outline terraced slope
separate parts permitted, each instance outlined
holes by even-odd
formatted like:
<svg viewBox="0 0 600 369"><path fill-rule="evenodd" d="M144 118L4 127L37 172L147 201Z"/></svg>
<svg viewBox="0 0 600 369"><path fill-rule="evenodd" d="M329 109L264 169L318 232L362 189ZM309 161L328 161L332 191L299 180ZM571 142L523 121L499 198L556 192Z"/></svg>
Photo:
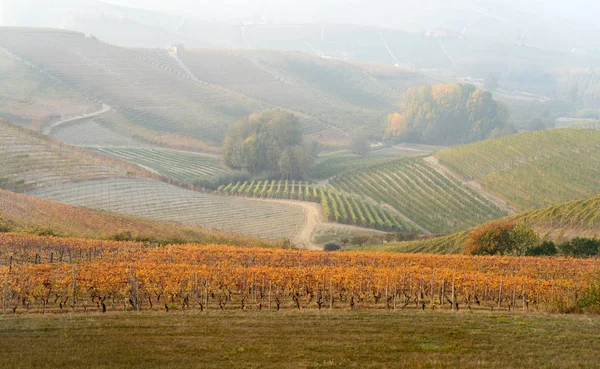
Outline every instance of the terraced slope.
<svg viewBox="0 0 600 369"><path fill-rule="evenodd" d="M187 226L178 223L159 221L144 218L91 210L6 191L0 189L0 228L4 231L31 233L49 232L68 237L100 239L113 238L117 235L130 234L132 238L156 240L160 242L178 241L183 242L212 243L216 242L252 246L273 246L269 242L201 229L197 227Z"/></svg>
<svg viewBox="0 0 600 369"><path fill-rule="evenodd" d="M432 233L448 233L464 229L487 221L505 216L507 214L470 187L455 179L441 174L421 158L404 158L364 167L359 171L351 171L338 175L330 180L330 184L336 188L345 192L358 194L389 205L422 228Z"/></svg>
<svg viewBox="0 0 600 369"><path fill-rule="evenodd" d="M0 100L0 118L8 119L19 125L35 129L41 129L52 121L69 117L82 115L99 109L99 104L90 101L73 89L59 83L24 63L16 57L5 50L0 49Z"/></svg>
<svg viewBox="0 0 600 369"><path fill-rule="evenodd" d="M542 239L555 241L559 243L577 237L600 238L600 194L595 196L582 200L568 202L541 209L529 211L508 218L530 225ZM434 253L461 253L471 230L467 230L445 236L416 241L399 243L373 247L372 250L381 250L397 252Z"/></svg>
<svg viewBox="0 0 600 369"><path fill-rule="evenodd" d="M74 182L102 178L132 177L136 176L151 177L151 173L138 167L114 160L63 144L24 128L13 125L5 121L0 121L0 188L21 192L48 186L54 186L69 182Z"/></svg>
<svg viewBox="0 0 600 369"><path fill-rule="evenodd" d="M537 132L529 132L457 147L439 151L434 154L439 162L466 180L474 180L486 190L506 200L515 208L521 211L546 207L557 203L586 198L600 191L600 132L596 130L583 130L557 129Z"/></svg>
<svg viewBox="0 0 600 369"><path fill-rule="evenodd" d="M27 193L34 196L68 204L167 221L176 221L184 224L270 239L295 238L303 228L306 218L303 207L280 203L219 196L191 191L151 179L131 178L109 178L107 179L67 183L35 190Z"/></svg>

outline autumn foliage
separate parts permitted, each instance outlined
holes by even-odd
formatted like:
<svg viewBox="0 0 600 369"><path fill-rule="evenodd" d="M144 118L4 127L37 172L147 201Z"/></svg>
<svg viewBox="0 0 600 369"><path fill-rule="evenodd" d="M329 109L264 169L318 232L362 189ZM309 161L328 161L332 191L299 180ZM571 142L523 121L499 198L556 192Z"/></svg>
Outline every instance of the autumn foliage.
<svg viewBox="0 0 600 369"><path fill-rule="evenodd" d="M530 227L512 220L502 220L487 224L471 232L465 246L465 253L473 255L512 255L517 256L524 255L529 249L538 245L539 241L538 237Z"/></svg>
<svg viewBox="0 0 600 369"><path fill-rule="evenodd" d="M597 259L576 260L567 258L489 257L393 254L385 253L328 253L296 250L240 248L217 245L186 245L155 247L142 243L64 239L52 237L35 237L9 233L0 235L0 286L2 309L6 312L68 312L143 310L169 310L292 309L437 309L552 310L562 306L571 306L598 278L599 263Z"/></svg>

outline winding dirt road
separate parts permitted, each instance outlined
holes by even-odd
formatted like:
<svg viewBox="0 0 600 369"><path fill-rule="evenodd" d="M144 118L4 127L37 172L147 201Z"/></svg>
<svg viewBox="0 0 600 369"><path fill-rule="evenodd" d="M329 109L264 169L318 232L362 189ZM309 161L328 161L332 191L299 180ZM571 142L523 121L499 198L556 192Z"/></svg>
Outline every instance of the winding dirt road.
<svg viewBox="0 0 600 369"><path fill-rule="evenodd" d="M67 123L80 120L85 120L105 113L113 109L108 105L102 102L102 108L98 111L88 114L62 120L53 123L47 127L43 129L42 133L46 135L50 135L54 129L58 127Z"/></svg>

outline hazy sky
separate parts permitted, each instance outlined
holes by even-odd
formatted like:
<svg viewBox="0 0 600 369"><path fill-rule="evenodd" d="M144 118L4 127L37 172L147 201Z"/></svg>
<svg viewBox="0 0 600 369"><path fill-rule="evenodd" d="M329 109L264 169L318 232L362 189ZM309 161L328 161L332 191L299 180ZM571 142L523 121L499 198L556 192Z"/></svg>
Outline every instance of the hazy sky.
<svg viewBox="0 0 600 369"><path fill-rule="evenodd" d="M424 13L430 8L486 8L491 9L502 8L509 13L513 8L523 11L536 18L574 22L596 22L596 15L600 10L600 3L596 0L433 0L165 0L103 0L116 4L180 14L191 14L208 18L224 18L264 15L285 20L306 20L335 22L349 19L356 23L371 23L379 19L389 19L394 12L406 13L417 9Z"/></svg>

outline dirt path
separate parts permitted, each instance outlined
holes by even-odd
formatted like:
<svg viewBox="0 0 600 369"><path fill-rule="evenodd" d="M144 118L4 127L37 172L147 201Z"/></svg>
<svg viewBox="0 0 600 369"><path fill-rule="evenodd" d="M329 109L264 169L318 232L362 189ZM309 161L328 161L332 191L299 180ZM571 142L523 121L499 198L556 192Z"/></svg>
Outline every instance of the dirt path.
<svg viewBox="0 0 600 369"><path fill-rule="evenodd" d="M54 129L64 124L71 122L81 120L85 120L105 113L113 109L108 105L102 102L102 109L98 111L92 113L71 118L58 121L53 123L47 127L43 129L43 134L50 135Z"/></svg>
<svg viewBox="0 0 600 369"><path fill-rule="evenodd" d="M289 200L272 199L268 199L246 198L249 200L285 204L303 208L305 215L305 219L299 231L290 241L304 249L313 250L321 250L323 249L316 245L312 242L313 233L319 224L328 223L324 219L324 215L321 208L318 204L309 202Z"/></svg>
<svg viewBox="0 0 600 369"><path fill-rule="evenodd" d="M435 156L430 156L423 159L429 164L437 171L441 174L447 177L457 180L470 187L474 190L480 195L484 198L492 202L501 209L505 211L510 215L514 215L518 213L503 199L489 192L482 188L480 184L474 181L465 181L449 169L441 164Z"/></svg>

